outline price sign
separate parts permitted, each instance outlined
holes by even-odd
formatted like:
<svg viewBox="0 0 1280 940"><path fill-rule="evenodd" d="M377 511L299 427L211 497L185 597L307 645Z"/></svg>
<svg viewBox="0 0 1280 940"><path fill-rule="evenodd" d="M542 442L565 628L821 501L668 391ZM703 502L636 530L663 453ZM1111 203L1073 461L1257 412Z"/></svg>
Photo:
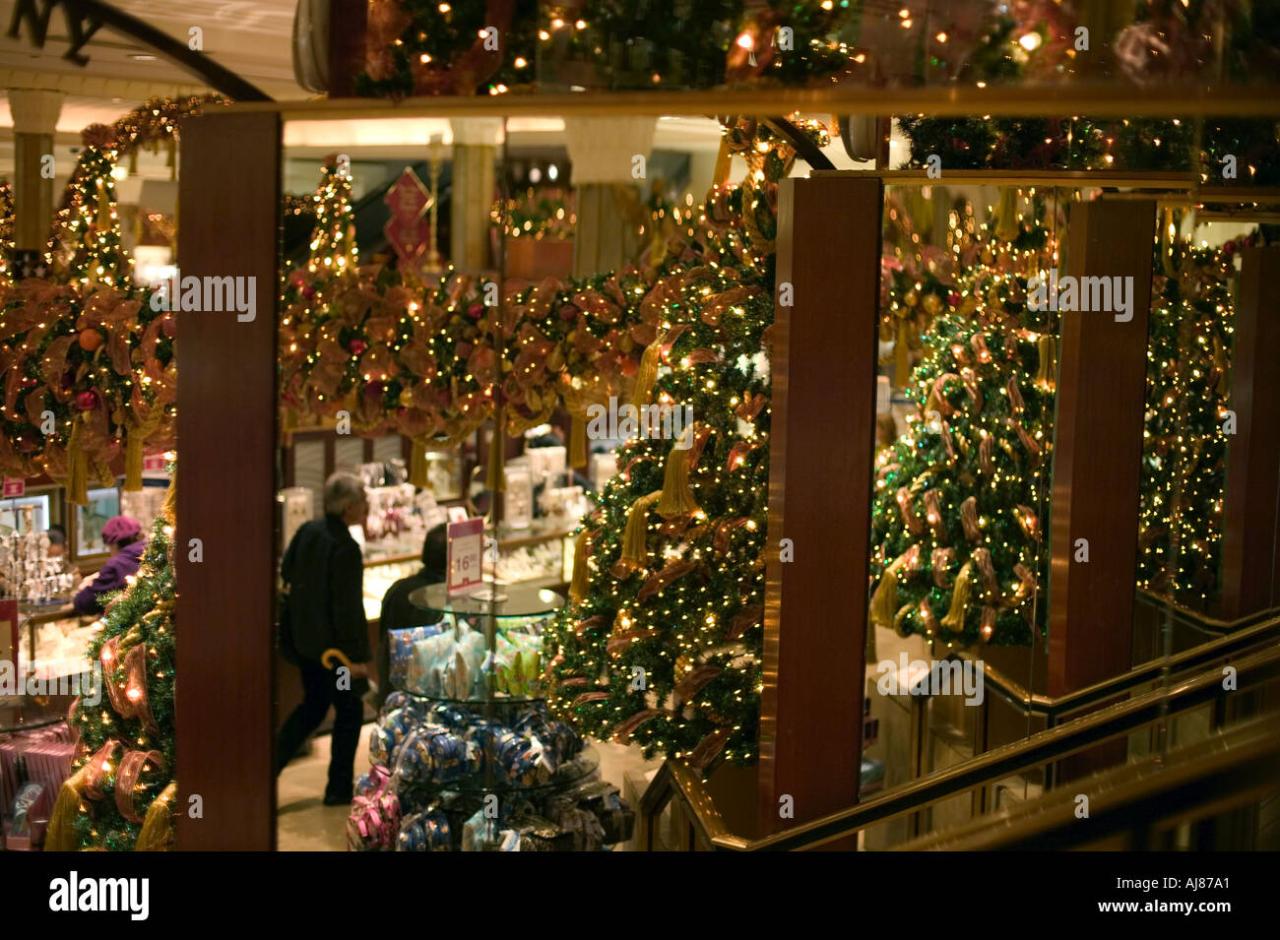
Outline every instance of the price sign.
<svg viewBox="0 0 1280 940"><path fill-rule="evenodd" d="M25 495L25 480L21 478L3 478L3 498L17 498Z"/></svg>
<svg viewBox="0 0 1280 940"><path fill-rule="evenodd" d="M473 518L458 522L451 522L447 528L447 548L448 570L447 593L452 595L470 589L482 582L482 558L484 523L481 518Z"/></svg>
<svg viewBox="0 0 1280 940"><path fill-rule="evenodd" d="M143 468L144 472L158 472L163 473L167 471L168 460L165 453L151 454L145 455L143 461Z"/></svg>

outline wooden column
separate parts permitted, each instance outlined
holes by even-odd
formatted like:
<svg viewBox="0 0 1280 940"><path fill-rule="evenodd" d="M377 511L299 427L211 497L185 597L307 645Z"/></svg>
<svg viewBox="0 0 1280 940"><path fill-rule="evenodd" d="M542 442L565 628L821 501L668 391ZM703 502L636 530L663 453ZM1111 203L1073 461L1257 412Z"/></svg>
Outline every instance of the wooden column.
<svg viewBox="0 0 1280 940"><path fill-rule="evenodd" d="M463 118L450 121L453 134L452 161L452 188L450 200L450 262L460 271L471 274L491 271L494 267L490 237L490 209L498 194L495 169L499 156L498 145L503 135L503 118Z"/></svg>
<svg viewBox="0 0 1280 940"><path fill-rule="evenodd" d="M1228 620L1280 605L1280 388L1280 282L1280 246L1244 249L1236 305L1229 406L1237 415L1235 436L1229 437L1223 517L1222 616Z"/></svg>
<svg viewBox="0 0 1280 940"><path fill-rule="evenodd" d="M355 76L364 69L367 22L367 0L329 0L328 97L333 98L355 96Z"/></svg>
<svg viewBox="0 0 1280 940"><path fill-rule="evenodd" d="M867 619L867 581L873 463L878 300L883 191L880 179L856 179L835 174L783 181L780 191L777 280L794 288L794 307L776 306L772 343L773 381L763 687L760 736L759 805L761 831L766 833L846 807L857 799L860 773ZM779 800L785 795L793 798L795 820L779 819ZM784 538L794 547L794 560L782 562L779 548Z"/></svg>
<svg viewBox="0 0 1280 940"><path fill-rule="evenodd" d="M240 323L235 312L179 312L177 565L178 605L176 709L179 849L268 851L274 848L273 622L275 594L276 303L278 238L281 194L281 128L277 114L209 114L183 122L181 154L179 260L182 277L255 277L256 318ZM203 819L191 819L186 811L192 794L203 798ZM203 561L190 560L191 539L201 540Z"/></svg>
<svg viewBox="0 0 1280 940"><path fill-rule="evenodd" d="M639 156L648 162L652 153L656 122L652 117L577 117L566 119L564 140L571 165L575 196L576 225L573 246L573 275L583 277L609 270L618 270L635 261L641 245L635 218L629 215L627 201L630 195L643 199L640 188L649 186L647 179L633 177L633 160Z"/></svg>
<svg viewBox="0 0 1280 940"><path fill-rule="evenodd" d="M1063 312L1052 479L1049 611L1049 694L1057 696L1128 670L1131 666L1140 480L1155 210L1153 201L1080 203L1071 208L1066 275L1132 277L1132 320L1118 323L1111 312ZM1088 540L1088 562L1074 562L1078 539Z"/></svg>
<svg viewBox="0 0 1280 940"><path fill-rule="evenodd" d="M45 158L54 156L54 136L64 96L61 92L25 89L12 89L7 92L14 126L14 189L15 215L13 235L15 250L44 250L54 209L54 179L43 173ZM59 168L65 176L71 172L66 166Z"/></svg>

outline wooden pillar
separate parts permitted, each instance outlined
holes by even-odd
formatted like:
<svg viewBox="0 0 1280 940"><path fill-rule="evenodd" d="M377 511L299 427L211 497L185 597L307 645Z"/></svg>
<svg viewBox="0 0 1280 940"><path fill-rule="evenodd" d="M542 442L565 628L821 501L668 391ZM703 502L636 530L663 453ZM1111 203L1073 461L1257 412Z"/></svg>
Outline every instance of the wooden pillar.
<svg viewBox="0 0 1280 940"><path fill-rule="evenodd" d="M176 709L179 849L268 851L274 848L273 624L275 595L276 302L278 237L281 194L281 128L277 114L209 114L184 121L181 152L179 264L182 277L255 277L256 316L242 323L235 312L178 312L180 371L178 391L177 618L178 623ZM204 818L189 818L189 798L201 797ZM192 561L192 539L199 539L204 559Z"/></svg>
<svg viewBox="0 0 1280 940"><path fill-rule="evenodd" d="M1244 249L1238 289L1231 368L1230 407L1236 413L1236 432L1229 438L1223 514L1222 616L1229 620L1280 605L1280 399L1280 282L1280 245Z"/></svg>
<svg viewBox="0 0 1280 940"><path fill-rule="evenodd" d="M777 276L780 289L792 285L794 306L776 306L771 358L773 378L764 657L759 770L760 829L766 833L846 807L857 800L860 773L867 619L867 581L873 463L882 195L882 181L833 174L783 181L780 189ZM791 796L795 820L780 819L780 799ZM785 562L779 548L792 545L795 556Z"/></svg>
<svg viewBox="0 0 1280 940"><path fill-rule="evenodd" d="M329 0L328 94L330 98L355 96L355 76L364 69L367 20L367 0Z"/></svg>
<svg viewBox="0 0 1280 940"><path fill-rule="evenodd" d="M1154 201L1080 203L1071 208L1066 275L1131 278L1132 319L1119 323L1112 312L1062 312L1051 508L1048 668L1049 695L1061 695L1131 669L1140 480L1155 211ZM1075 561L1080 539L1088 541L1088 562Z"/></svg>
<svg viewBox="0 0 1280 940"><path fill-rule="evenodd" d="M496 183L495 166L498 159L498 145L503 132L503 118L464 118L451 121L453 137L452 160L452 184L450 210L451 262L461 272L476 274L493 269L490 235L490 210L498 194Z"/></svg>
<svg viewBox="0 0 1280 940"><path fill-rule="evenodd" d="M26 89L12 89L7 92L14 129L14 192L15 206L14 249L44 251L54 208L54 177L44 172L47 161L54 156L54 137L63 99L62 92ZM64 176L70 175L71 166L60 167Z"/></svg>
<svg viewBox="0 0 1280 940"><path fill-rule="evenodd" d="M578 117L565 120L565 142L571 165L575 194L576 227L573 248L573 274L582 278L603 271L618 270L635 261L641 245L637 222L627 205L631 194L640 202L644 198L637 187L649 185L647 167L643 177L633 175L637 156L647 163L652 153L656 122L652 117Z"/></svg>

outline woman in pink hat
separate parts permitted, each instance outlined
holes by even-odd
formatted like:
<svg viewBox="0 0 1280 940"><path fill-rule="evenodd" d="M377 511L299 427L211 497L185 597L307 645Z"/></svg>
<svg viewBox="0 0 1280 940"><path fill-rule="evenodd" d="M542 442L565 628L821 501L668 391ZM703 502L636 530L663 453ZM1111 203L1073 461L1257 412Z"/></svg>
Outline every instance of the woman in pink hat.
<svg viewBox="0 0 1280 940"><path fill-rule="evenodd" d="M102 612L101 596L124 588L127 578L137 572L146 546L140 523L132 517L120 515L108 519L102 530L102 539L110 547L111 555L98 572L96 577L76 594L73 605L76 612L83 615L95 615Z"/></svg>

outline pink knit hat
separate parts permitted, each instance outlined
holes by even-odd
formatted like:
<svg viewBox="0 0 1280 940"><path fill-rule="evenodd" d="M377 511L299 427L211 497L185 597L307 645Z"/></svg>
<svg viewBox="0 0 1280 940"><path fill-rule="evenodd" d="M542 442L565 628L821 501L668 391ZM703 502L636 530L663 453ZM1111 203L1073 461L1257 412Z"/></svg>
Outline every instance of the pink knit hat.
<svg viewBox="0 0 1280 940"><path fill-rule="evenodd" d="M118 515L108 520L102 528L102 540L109 545L116 545L129 542L137 538L141 533L141 522L131 517L123 515Z"/></svg>

